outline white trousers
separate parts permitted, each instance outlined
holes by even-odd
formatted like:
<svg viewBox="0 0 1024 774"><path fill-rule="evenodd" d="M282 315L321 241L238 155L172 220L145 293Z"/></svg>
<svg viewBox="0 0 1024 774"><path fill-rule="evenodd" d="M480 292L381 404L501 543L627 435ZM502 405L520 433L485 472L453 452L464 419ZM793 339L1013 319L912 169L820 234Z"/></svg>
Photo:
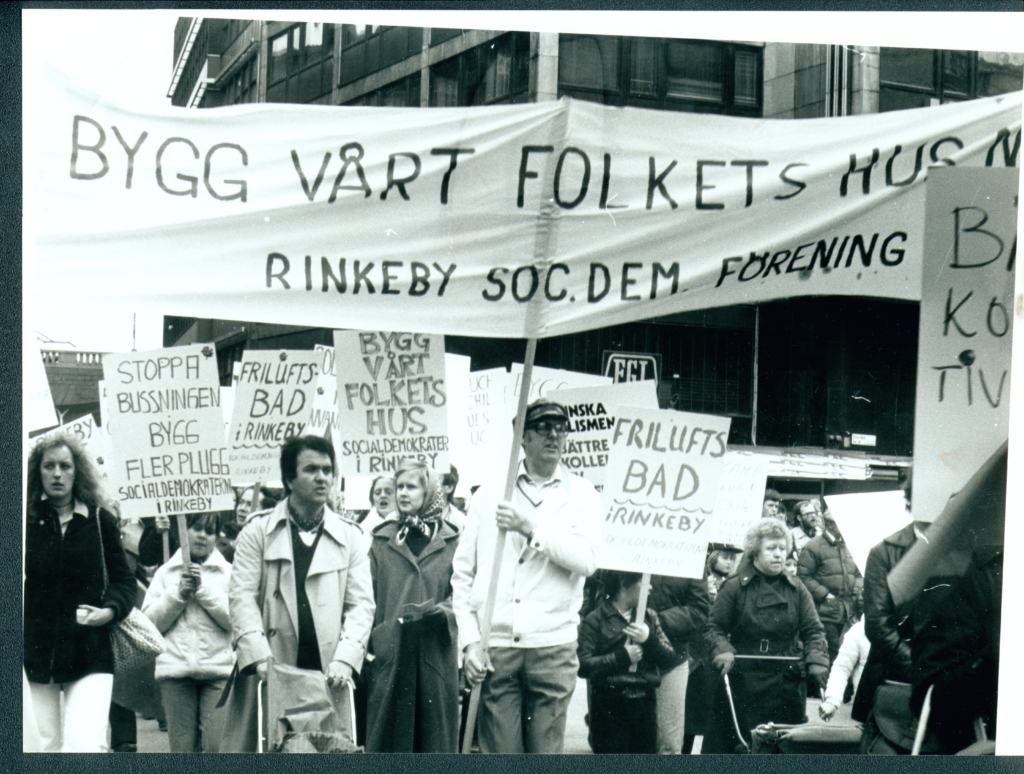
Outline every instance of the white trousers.
<svg viewBox="0 0 1024 774"><path fill-rule="evenodd" d="M107 752L107 728L112 689L113 675L106 673L95 673L69 683L30 684L38 731L41 744L41 752ZM61 711L61 693L64 697L63 719Z"/></svg>
<svg viewBox="0 0 1024 774"><path fill-rule="evenodd" d="M658 755L681 755L685 731L685 708L689 669L688 662L684 660L682 664L662 676L662 682L657 691Z"/></svg>

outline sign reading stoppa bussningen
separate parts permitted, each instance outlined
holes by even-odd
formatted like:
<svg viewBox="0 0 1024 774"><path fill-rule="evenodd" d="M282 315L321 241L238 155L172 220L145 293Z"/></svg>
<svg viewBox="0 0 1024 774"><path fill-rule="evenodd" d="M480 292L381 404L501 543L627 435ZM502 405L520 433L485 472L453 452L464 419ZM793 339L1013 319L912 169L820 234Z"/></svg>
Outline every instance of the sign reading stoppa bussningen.
<svg viewBox="0 0 1024 774"><path fill-rule="evenodd" d="M53 294L101 302L153 303L178 314L250 319L330 327L390 330L398 319L407 331L529 337L557 335L685 310L808 295L836 294L920 299L924 185L930 165L1017 166L1020 146L1021 94L884 114L796 121L738 118L601 106L572 100L510 106L430 109L257 105L201 111L174 109L145 113L110 105L51 74L45 82L39 137L41 175L26 186L27 217L35 236L33 261Z"/></svg>
<svg viewBox="0 0 1024 774"><path fill-rule="evenodd" d="M212 346L193 345L153 351L109 354L103 356L104 379L107 390L104 421L112 439L115 461L111 476L123 517L128 518L230 509L235 505L220 402L217 360Z"/></svg>

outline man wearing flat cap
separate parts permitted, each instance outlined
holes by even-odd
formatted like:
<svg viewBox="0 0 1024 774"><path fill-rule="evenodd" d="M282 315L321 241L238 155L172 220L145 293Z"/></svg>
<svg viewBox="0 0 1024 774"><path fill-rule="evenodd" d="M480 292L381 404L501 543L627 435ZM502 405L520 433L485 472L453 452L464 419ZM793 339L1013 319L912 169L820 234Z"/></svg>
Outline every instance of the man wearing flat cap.
<svg viewBox="0 0 1024 774"><path fill-rule="evenodd" d="M453 602L467 677L473 684L483 682L478 720L480 748L487 753L562 753L567 711L577 679L577 631L585 578L595 573L601 537L601 502L593 486L561 464L569 423L564 406L541 399L527 407L522 445L525 453L511 501L503 501L504 487L500 482L482 486L472 499L464 533L454 557ZM487 653L481 648L480 631L499 528L507 531Z"/></svg>

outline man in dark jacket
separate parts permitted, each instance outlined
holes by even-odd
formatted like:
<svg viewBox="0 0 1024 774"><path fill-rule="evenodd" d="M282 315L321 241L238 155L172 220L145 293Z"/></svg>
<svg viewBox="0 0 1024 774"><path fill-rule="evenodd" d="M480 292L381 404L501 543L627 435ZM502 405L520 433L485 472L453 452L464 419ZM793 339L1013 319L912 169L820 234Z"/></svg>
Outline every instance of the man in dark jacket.
<svg viewBox="0 0 1024 774"><path fill-rule="evenodd" d="M863 578L834 522L826 521L825 527L818 535L807 542L799 556L797 574L814 599L819 618L824 628L828 647L830 664L836 659L844 632L852 625L858 616L863 590Z"/></svg>
<svg viewBox="0 0 1024 774"><path fill-rule="evenodd" d="M911 673L913 688L911 703L914 713L920 717L922 704L929 687L934 686L928 728L938 743L940 752L953 754L977 742L974 723L979 717L983 721L987 737L995 739L1001 612L1003 552L1001 547L986 547L976 551L970 568L940 605L934 606L913 639Z"/></svg>
<svg viewBox="0 0 1024 774"><path fill-rule="evenodd" d="M911 653L910 642L913 631L909 610L896 610L887 582L888 575L927 527L926 523L914 522L886 538L870 550L865 566L863 589L863 602L866 634L871 646L853 704L852 718L859 722L866 722L872 707L876 690L886 680L910 682Z"/></svg>
<svg viewBox="0 0 1024 774"><path fill-rule="evenodd" d="M687 659L690 642L701 638L707 625L710 606L705 580L657 576L653 576L647 607L657 613L661 626L682 663L662 676L661 684L657 691L658 754L681 754L685 732L685 709L689 667Z"/></svg>

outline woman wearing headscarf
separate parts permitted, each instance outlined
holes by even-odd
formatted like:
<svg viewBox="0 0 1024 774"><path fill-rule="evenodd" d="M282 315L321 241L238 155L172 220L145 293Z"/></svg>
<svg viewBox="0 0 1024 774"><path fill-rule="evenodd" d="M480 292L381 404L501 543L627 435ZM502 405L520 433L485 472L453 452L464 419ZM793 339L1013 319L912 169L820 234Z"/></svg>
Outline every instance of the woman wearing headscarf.
<svg viewBox="0 0 1024 774"><path fill-rule="evenodd" d="M823 628L818 618L812 597L800 581L784 572L784 562L792 547L792 536L784 523L773 519L762 519L749 530L745 539L744 556L736 573L722 584L712 609L705 641L715 670L729 678L738 726L747 742L751 729L763 723L806 723L806 674L824 688L829 662ZM717 680L709 726L701 753L733 753L739 745L723 678Z"/></svg>
<svg viewBox="0 0 1024 774"><path fill-rule="evenodd" d="M108 716L113 684L113 657L109 636L111 625L126 617L134 605L137 583L125 557L117 519L102 507L97 475L81 444L72 437L59 434L42 438L31 451L28 462L24 595L24 663L43 752L100 752L105 749Z"/></svg>
<svg viewBox="0 0 1024 774"><path fill-rule="evenodd" d="M370 642L367 668L368 702L366 748L367 752L457 752L459 731L457 633L452 606L452 561L458 541L458 531L443 518L447 501L434 472L422 462L406 459L399 465L396 476L398 516L375 527L370 552L371 571L377 608Z"/></svg>

